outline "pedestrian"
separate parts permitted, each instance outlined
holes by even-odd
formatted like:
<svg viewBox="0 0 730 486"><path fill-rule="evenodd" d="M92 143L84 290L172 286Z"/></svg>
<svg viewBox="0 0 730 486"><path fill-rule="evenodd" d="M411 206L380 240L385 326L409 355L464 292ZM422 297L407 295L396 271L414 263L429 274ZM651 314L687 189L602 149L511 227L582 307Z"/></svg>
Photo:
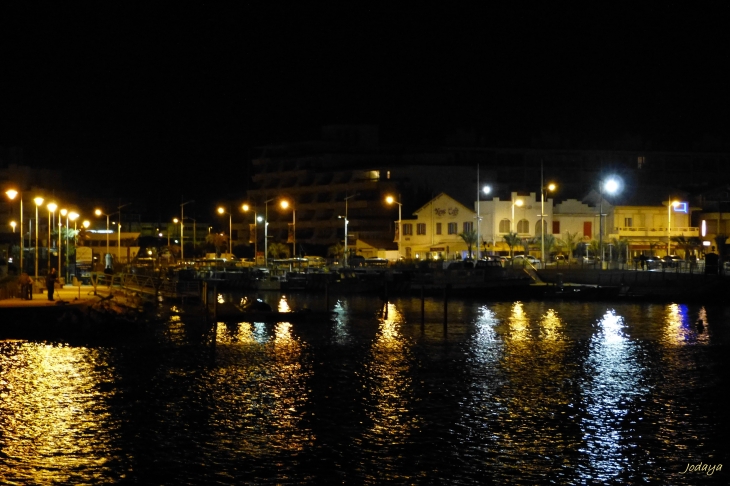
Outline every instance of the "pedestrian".
<svg viewBox="0 0 730 486"><path fill-rule="evenodd" d="M32 280L30 276L25 272L24 272L19 276L20 292L21 299L26 300L30 300L32 297Z"/></svg>
<svg viewBox="0 0 730 486"><path fill-rule="evenodd" d="M640 257L641 266L642 270L645 270L646 268L646 256L642 254Z"/></svg>
<svg viewBox="0 0 730 486"><path fill-rule="evenodd" d="M48 293L48 300L53 302L54 298L55 284L58 279L56 274L56 270L57 269L53 268L46 278L46 285Z"/></svg>

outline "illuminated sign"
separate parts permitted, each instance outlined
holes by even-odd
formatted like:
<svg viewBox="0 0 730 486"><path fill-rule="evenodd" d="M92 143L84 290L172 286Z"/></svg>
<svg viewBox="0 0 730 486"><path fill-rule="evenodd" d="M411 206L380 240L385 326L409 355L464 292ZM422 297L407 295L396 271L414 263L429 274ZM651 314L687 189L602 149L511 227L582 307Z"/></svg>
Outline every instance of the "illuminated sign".
<svg viewBox="0 0 730 486"><path fill-rule="evenodd" d="M678 202L673 207L674 212L687 213L688 213L688 203L686 202Z"/></svg>

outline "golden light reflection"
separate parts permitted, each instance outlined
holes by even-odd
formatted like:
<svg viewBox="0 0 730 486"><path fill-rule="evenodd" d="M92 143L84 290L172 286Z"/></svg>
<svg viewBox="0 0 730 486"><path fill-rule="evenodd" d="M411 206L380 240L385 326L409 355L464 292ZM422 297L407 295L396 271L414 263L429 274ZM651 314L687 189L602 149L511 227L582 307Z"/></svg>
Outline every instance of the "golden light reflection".
<svg viewBox="0 0 730 486"><path fill-rule="evenodd" d="M664 320L664 329L663 336L664 340L672 344L682 344L688 340L690 331L687 320L688 319L686 307L675 303L667 305Z"/></svg>
<svg viewBox="0 0 730 486"><path fill-rule="evenodd" d="M278 312L286 313L287 312L291 312L291 309L287 301L287 300L286 296L282 296L279 301L278 306L277 308Z"/></svg>
<svg viewBox="0 0 730 486"><path fill-rule="evenodd" d="M555 309L549 309L542 317L540 322L542 339L549 341L562 339L561 329L563 324Z"/></svg>
<svg viewBox="0 0 730 486"><path fill-rule="evenodd" d="M509 338L513 340L525 340L529 339L529 319L524 310L523 302L514 302L509 320L509 325L510 333Z"/></svg>
<svg viewBox="0 0 730 486"><path fill-rule="evenodd" d="M371 447L381 447L386 449L391 446L407 443L409 435L420 426L420 419L411 415L414 400L411 373L410 345L401 333L400 328L404 321L403 316L394 303L387 303L379 323L379 328L372 346L369 360L366 364L366 385L374 402L368 406L366 412L372 422L371 428L364 433L364 440Z"/></svg>
<svg viewBox="0 0 730 486"><path fill-rule="evenodd" d="M92 349L32 343L10 342L0 342L0 421L2 425L2 460L0 464L0 477L4 477L4 467L17 472L24 469L26 484L47 484L49 471L77 471L92 470L101 477L111 474L105 464L112 450L116 447L113 442L119 431L118 423L112 419L106 400L101 395L100 386L113 382L114 368L109 364L106 352Z"/></svg>

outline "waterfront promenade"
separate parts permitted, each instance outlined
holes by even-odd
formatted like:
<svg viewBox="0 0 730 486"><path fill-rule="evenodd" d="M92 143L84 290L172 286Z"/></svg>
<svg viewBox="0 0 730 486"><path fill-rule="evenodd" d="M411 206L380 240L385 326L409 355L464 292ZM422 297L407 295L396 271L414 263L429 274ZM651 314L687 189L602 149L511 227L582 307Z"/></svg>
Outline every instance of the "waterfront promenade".
<svg viewBox="0 0 730 486"><path fill-rule="evenodd" d="M74 285L66 285L55 290L53 302L48 300L45 288L42 293L34 293L32 299L28 300L22 299L18 297L13 297L5 299L0 299L0 309L7 308L28 308L51 307L61 305L58 303L77 304L85 304L92 303L101 297L105 297L109 295L110 288L106 286L97 286L96 295L94 295L94 287L90 285L72 286Z"/></svg>

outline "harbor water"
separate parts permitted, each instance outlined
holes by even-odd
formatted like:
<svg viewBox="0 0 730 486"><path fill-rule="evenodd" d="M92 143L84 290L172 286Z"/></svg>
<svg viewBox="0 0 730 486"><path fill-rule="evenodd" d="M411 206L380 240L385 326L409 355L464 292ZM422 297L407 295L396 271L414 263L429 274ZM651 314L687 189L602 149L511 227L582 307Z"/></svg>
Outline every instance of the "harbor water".
<svg viewBox="0 0 730 486"><path fill-rule="evenodd" d="M730 431L726 400L730 362L730 307L718 305L539 301L494 302L480 299L429 300L409 297L395 298L386 303L375 295L330 297L336 317L315 322L206 322L197 306L171 307L162 320L123 339L84 342L0 340L0 483L7 484L464 484L730 484L727 438ZM276 309L324 309L323 296L271 293L260 296ZM223 294L219 301L239 301L242 295Z"/></svg>

